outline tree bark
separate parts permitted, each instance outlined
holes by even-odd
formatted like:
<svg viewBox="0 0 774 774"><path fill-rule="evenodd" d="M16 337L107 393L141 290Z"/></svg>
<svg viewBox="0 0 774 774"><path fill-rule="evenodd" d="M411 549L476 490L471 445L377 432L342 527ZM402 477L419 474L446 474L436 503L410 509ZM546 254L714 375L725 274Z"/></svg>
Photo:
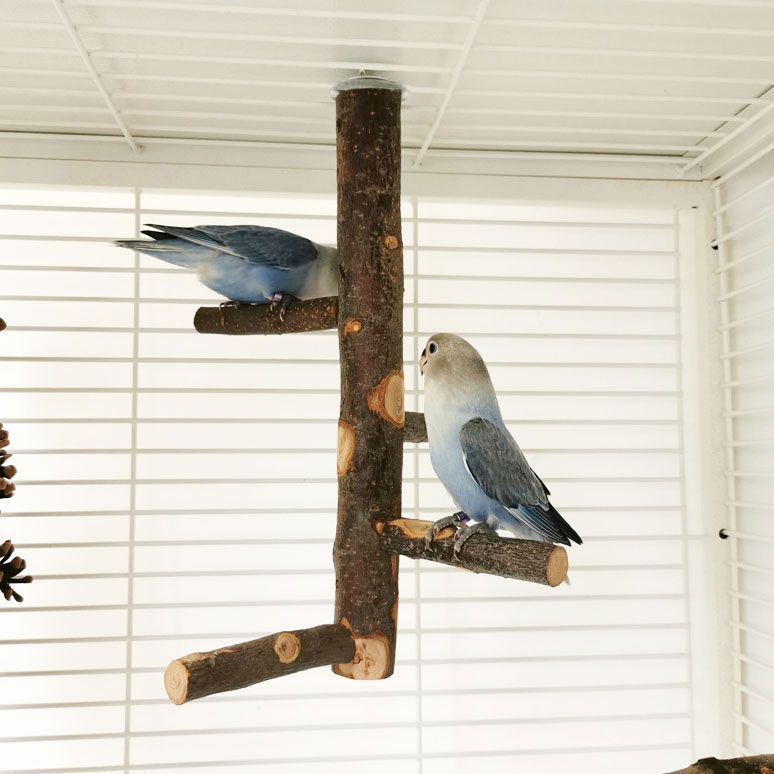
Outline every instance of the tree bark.
<svg viewBox="0 0 774 774"><path fill-rule="evenodd" d="M376 528L391 552L412 558L424 559L466 569L476 573L483 573L532 582L552 586L562 583L567 576L568 560L565 548L550 543L502 537L492 532L479 531L469 537L462 548L459 559L454 559L454 530L450 527L440 532L428 547L424 541L433 523L429 521L398 518L377 523Z"/></svg>
<svg viewBox="0 0 774 774"><path fill-rule="evenodd" d="M340 296L338 321L341 379L338 464L339 486L337 527L333 553L336 581L335 620L352 632L357 648L353 660L332 667L337 674L354 679L379 679L389 677L394 667L398 598L398 557L390 552L373 527L374 521L400 515L404 412L402 354L403 271L400 208L400 91L388 88L344 89L336 98L339 278Z"/></svg>
<svg viewBox="0 0 774 774"><path fill-rule="evenodd" d="M270 304L262 304L216 307L199 307L194 318L194 328L201 333L236 335L265 334L276 334L317 331L337 328L337 297L326 297L291 303L286 311L284 320L280 319L279 310L271 310Z"/></svg>
<svg viewBox="0 0 774 774"><path fill-rule="evenodd" d="M209 695L234 690L277 677L316 667L352 660L355 653L355 644L347 629L337 624L327 624L312 628L280 633L203 653L193 653L172 661L165 671L164 682L170 700L177 705Z"/></svg>
<svg viewBox="0 0 774 774"><path fill-rule="evenodd" d="M413 412L406 412L405 416L404 437L404 443L420 443L427 442L427 431L425 419L423 413Z"/></svg>
<svg viewBox="0 0 774 774"><path fill-rule="evenodd" d="M767 754L731 759L719 759L712 757L700 759L695 763L685 768L669 774L774 774L774 754Z"/></svg>

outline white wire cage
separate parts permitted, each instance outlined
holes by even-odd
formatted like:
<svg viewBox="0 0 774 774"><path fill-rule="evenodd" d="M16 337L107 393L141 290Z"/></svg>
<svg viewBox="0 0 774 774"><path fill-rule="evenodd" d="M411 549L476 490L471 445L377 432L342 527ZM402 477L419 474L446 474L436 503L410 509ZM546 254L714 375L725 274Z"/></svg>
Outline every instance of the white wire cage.
<svg viewBox="0 0 774 774"><path fill-rule="evenodd" d="M252 2L33 1L0 3L0 149L0 316L5 317L0 417L11 430L20 487L1 518L37 578L23 606L4 609L4 766L13 771L293 770L401 769L428 772L482 765L493 771L666 771L705 755L770 752L774 739L770 452L770 193L774 179L771 55L774 3L703 0L606 2L365 4L301 1L286 9ZM330 242L335 240L332 83L363 69L401 81L410 87L404 110L405 369L408 407L422 409L416 359L427 335L448 328L468 337L488 359L511 429L587 542L571 556L572 587L547 592L417 564L402 571L399 669L391 680L353 689L320 670L179 709L166 705L160 675L169 658L329 615L333 588L329 557L336 497L332 461L338 388L335 339L324 334L255 339L195 336L190 327L195 305L214 300L191 276L110 247L111 238L136 236L143 222L256 222ZM406 447L404 505L415 516L441 515L450 507L421 447Z"/></svg>

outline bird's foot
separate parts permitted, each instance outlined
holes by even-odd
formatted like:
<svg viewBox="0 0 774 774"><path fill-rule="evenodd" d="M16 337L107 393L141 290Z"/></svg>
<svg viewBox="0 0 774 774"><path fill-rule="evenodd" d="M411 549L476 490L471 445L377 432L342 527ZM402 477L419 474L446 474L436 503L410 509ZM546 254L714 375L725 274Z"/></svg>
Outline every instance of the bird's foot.
<svg viewBox="0 0 774 774"><path fill-rule="evenodd" d="M288 293L276 292L271 297L270 309L274 312L279 304L279 314L280 320L284 322L286 312L291 303L300 300L294 295Z"/></svg>
<svg viewBox="0 0 774 774"><path fill-rule="evenodd" d="M485 522L480 522L467 526L461 526L457 531L455 535L454 550L454 559L459 561L462 548L472 535L478 532L486 531L491 532L496 532Z"/></svg>
<svg viewBox="0 0 774 774"><path fill-rule="evenodd" d="M219 304L220 316L221 327L225 327L225 319L224 310L228 308L237 308L242 305L241 302L237 301L230 300L228 301L222 302Z"/></svg>
<svg viewBox="0 0 774 774"><path fill-rule="evenodd" d="M434 522L425 537L425 545L429 548L432 542L441 531L449 527L461 528L470 518L464 512L460 511L449 516L444 517Z"/></svg>

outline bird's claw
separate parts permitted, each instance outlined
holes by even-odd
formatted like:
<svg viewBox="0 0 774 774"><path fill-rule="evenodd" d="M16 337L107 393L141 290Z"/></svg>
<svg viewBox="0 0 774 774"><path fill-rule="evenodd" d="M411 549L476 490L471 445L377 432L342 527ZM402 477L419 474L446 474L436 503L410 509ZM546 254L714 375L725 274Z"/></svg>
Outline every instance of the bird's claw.
<svg viewBox="0 0 774 774"><path fill-rule="evenodd" d="M465 543L477 532L486 531L493 532L492 528L485 522L479 522L468 526L464 525L460 526L455 534L453 556L456 561L459 561L462 549Z"/></svg>
<svg viewBox="0 0 774 774"><path fill-rule="evenodd" d="M274 312L279 304L279 315L280 321L284 322L286 311L293 302L299 300L294 296L292 294L277 292L272 295L271 299L270 310Z"/></svg>
<svg viewBox="0 0 774 774"><path fill-rule="evenodd" d="M237 301L229 300L230 301L221 302L219 305L220 315L221 327L225 327L225 319L224 310L228 308L237 308L241 306L241 302Z"/></svg>
<svg viewBox="0 0 774 774"><path fill-rule="evenodd" d="M428 549L434 540L441 531L449 527L453 527L458 528L470 519L464 512L460 511L450 516L444 517L434 522L428 531L425 537L425 545Z"/></svg>
<svg viewBox="0 0 774 774"><path fill-rule="evenodd" d="M286 312L292 302L297 301L296 297L288 294L286 294L281 302L279 316L281 321L284 322Z"/></svg>

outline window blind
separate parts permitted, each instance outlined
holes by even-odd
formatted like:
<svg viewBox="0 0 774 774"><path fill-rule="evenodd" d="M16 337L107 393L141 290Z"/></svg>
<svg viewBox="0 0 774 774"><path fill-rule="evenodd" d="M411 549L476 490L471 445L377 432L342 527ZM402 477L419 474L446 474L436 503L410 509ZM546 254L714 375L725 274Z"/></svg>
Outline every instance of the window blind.
<svg viewBox="0 0 774 774"><path fill-rule="evenodd" d="M334 197L138 190L12 188L0 189L0 310L9 327L1 339L0 415L12 432L19 487L1 519L36 578L22 606L0 608L3 684L0 714L3 766L22 772L283 770L301 772L362 770L436 773L466 770L478 759L491 771L660 771L684 765L692 755L691 606L686 579L687 534L683 493L678 223L673 207L546 205L409 196L403 203L406 280L405 321L406 408L423 409L417 361L427 336L442 329L468 337L488 362L507 423L564 514L586 541L570 553L572 585L553 590L424 564L402 561L397 671L387 682L347 683L320 669L176 708L163 695L162 670L174 656L327 620L332 614L338 364L335 332L275 337L200 336L191 329L195 307L219 301L186 272L111 246L112 238L135 236L143 223L256 223L284 228L325 243L335 241ZM433 474L425 445L405 446L404 514L429 518L448 514L453 504Z"/></svg>

